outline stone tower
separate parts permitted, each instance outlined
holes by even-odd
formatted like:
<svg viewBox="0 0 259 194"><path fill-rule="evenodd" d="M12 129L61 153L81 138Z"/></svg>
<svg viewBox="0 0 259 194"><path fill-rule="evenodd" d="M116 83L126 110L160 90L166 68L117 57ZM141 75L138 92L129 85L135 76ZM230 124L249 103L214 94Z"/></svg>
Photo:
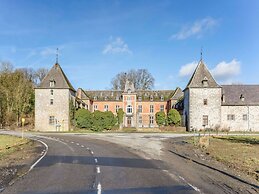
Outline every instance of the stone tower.
<svg viewBox="0 0 259 194"><path fill-rule="evenodd" d="M217 84L215 80L202 60L201 59L193 74L187 86L184 91L184 109L183 113L186 127L189 131L194 129L198 130L206 128L213 128L218 125L220 125L221 119L221 87Z"/></svg>
<svg viewBox="0 0 259 194"><path fill-rule="evenodd" d="M42 81L39 87L35 88L35 130L40 131L68 131L70 124L70 113L69 109L70 103L74 105L75 101L75 90L64 73L62 69L57 62L51 69L46 76Z"/></svg>

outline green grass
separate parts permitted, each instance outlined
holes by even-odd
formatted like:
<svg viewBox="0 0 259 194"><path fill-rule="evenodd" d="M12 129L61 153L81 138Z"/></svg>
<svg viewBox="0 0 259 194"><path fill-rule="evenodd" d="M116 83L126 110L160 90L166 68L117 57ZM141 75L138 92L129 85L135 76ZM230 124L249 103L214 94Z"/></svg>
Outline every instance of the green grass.
<svg viewBox="0 0 259 194"><path fill-rule="evenodd" d="M225 136L223 137L215 137L215 138L228 141L234 143L241 143L248 144L259 145L259 136Z"/></svg>
<svg viewBox="0 0 259 194"><path fill-rule="evenodd" d="M0 160L3 157L16 151L19 147L21 145L27 144L27 143L31 141L27 139L23 139L18 137L6 135L0 135Z"/></svg>

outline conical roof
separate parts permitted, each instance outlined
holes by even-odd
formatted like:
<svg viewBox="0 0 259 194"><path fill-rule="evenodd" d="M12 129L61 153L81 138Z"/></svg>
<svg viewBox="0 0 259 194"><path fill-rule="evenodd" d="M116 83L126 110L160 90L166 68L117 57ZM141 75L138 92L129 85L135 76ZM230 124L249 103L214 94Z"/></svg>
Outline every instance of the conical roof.
<svg viewBox="0 0 259 194"><path fill-rule="evenodd" d="M51 69L42 81L39 87L37 88L51 88L66 89L70 89L74 91L76 91L75 90L72 85L69 81L62 69L60 65L57 62ZM55 85L52 87L50 87L50 81L55 81Z"/></svg>
<svg viewBox="0 0 259 194"><path fill-rule="evenodd" d="M201 59L193 74L189 82L186 87L187 88L198 88L205 87L203 84L204 80L205 81L207 82L206 87L214 88L220 87L215 80L202 60Z"/></svg>

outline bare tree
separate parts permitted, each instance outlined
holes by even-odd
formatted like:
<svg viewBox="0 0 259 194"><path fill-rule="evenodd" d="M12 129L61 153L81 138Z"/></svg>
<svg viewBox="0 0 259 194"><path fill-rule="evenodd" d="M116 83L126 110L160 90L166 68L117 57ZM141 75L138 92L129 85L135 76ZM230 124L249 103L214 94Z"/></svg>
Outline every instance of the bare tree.
<svg viewBox="0 0 259 194"><path fill-rule="evenodd" d="M47 74L48 73L48 69L44 68L39 68L35 73L36 78L37 82L37 84L40 84L41 82Z"/></svg>
<svg viewBox="0 0 259 194"><path fill-rule="evenodd" d="M15 71L21 72L24 76L24 78L33 83L36 84L36 73L34 69L32 68L20 68Z"/></svg>
<svg viewBox="0 0 259 194"><path fill-rule="evenodd" d="M155 80L153 76L149 73L147 69L143 69L133 70L134 69L130 70L127 73L125 72L118 73L112 80L111 82L112 86L112 89L117 90L124 90L125 84L127 79L134 84L135 89L138 90L149 90L153 88L154 86L154 82Z"/></svg>
<svg viewBox="0 0 259 194"><path fill-rule="evenodd" d="M8 73L12 72L14 68L12 64L9 62L1 62L0 69L0 73Z"/></svg>

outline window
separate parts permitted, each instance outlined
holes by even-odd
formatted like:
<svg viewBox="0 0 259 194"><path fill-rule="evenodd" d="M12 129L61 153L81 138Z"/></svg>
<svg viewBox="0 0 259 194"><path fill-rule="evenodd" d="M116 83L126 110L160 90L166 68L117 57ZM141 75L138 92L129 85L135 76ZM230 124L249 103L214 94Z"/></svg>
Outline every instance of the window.
<svg viewBox="0 0 259 194"><path fill-rule="evenodd" d="M95 104L94 107L94 111L98 110L98 105Z"/></svg>
<svg viewBox="0 0 259 194"><path fill-rule="evenodd" d="M140 95L138 98L138 101L142 101L142 97Z"/></svg>
<svg viewBox="0 0 259 194"><path fill-rule="evenodd" d="M117 102L119 100L119 96L117 94L116 98Z"/></svg>
<svg viewBox="0 0 259 194"><path fill-rule="evenodd" d="M54 80L50 80L50 87L54 87L55 85L55 81Z"/></svg>
<svg viewBox="0 0 259 194"><path fill-rule="evenodd" d="M131 93L131 89L128 89L127 93L130 94Z"/></svg>
<svg viewBox="0 0 259 194"><path fill-rule="evenodd" d="M131 97L129 96L127 96L127 101L130 101L131 99Z"/></svg>
<svg viewBox="0 0 259 194"><path fill-rule="evenodd" d="M133 111L132 106L130 105L128 105L126 111L126 112L131 114Z"/></svg>
<svg viewBox="0 0 259 194"><path fill-rule="evenodd" d="M86 110L88 110L88 105L85 106Z"/></svg>
<svg viewBox="0 0 259 194"><path fill-rule="evenodd" d="M50 94L53 95L54 91L53 93L53 90L50 90Z"/></svg>
<svg viewBox="0 0 259 194"><path fill-rule="evenodd" d="M50 99L50 105L53 105L54 104L54 100L52 99Z"/></svg>
<svg viewBox="0 0 259 194"><path fill-rule="evenodd" d="M138 112L141 113L142 113L142 105L138 105Z"/></svg>
<svg viewBox="0 0 259 194"><path fill-rule="evenodd" d="M150 105L150 113L153 113L154 111L154 106L152 105Z"/></svg>
<svg viewBox="0 0 259 194"><path fill-rule="evenodd" d="M203 103L204 105L208 105L208 100L207 99L203 99Z"/></svg>
<svg viewBox="0 0 259 194"><path fill-rule="evenodd" d="M241 94L240 99L243 103L245 99L245 98L243 94Z"/></svg>
<svg viewBox="0 0 259 194"><path fill-rule="evenodd" d="M164 110L164 105L160 105L160 111L163 112Z"/></svg>
<svg viewBox="0 0 259 194"><path fill-rule="evenodd" d="M149 117L149 123L150 125L154 124L154 117L155 116L151 115Z"/></svg>
<svg viewBox="0 0 259 194"><path fill-rule="evenodd" d="M163 94L160 98L161 101L164 101L164 97Z"/></svg>
<svg viewBox="0 0 259 194"><path fill-rule="evenodd" d="M105 101L109 100L108 99L107 95L106 97L105 95Z"/></svg>
<svg viewBox="0 0 259 194"><path fill-rule="evenodd" d="M208 124L208 115L203 115L203 126L207 126Z"/></svg>
<svg viewBox="0 0 259 194"><path fill-rule="evenodd" d="M203 87L208 87L208 81L207 77L203 77L205 78L202 80L202 83Z"/></svg>
<svg viewBox="0 0 259 194"><path fill-rule="evenodd" d="M150 96L150 101L153 101L154 97L153 99L153 95Z"/></svg>
<svg viewBox="0 0 259 194"><path fill-rule="evenodd" d="M139 116L139 124L142 124L142 116Z"/></svg>
<svg viewBox="0 0 259 194"><path fill-rule="evenodd" d="M118 112L118 111L120 107L121 106L117 105L116 106L115 110L116 108L116 112Z"/></svg>
<svg viewBox="0 0 259 194"><path fill-rule="evenodd" d="M94 96L94 100L97 100L97 96Z"/></svg>
<svg viewBox="0 0 259 194"><path fill-rule="evenodd" d="M108 111L108 105L104 105L104 111Z"/></svg>
<svg viewBox="0 0 259 194"><path fill-rule="evenodd" d="M236 115L231 114L227 115L227 120L235 120L235 116Z"/></svg>
<svg viewBox="0 0 259 194"><path fill-rule="evenodd" d="M54 125L55 123L55 117L53 116L49 116L49 125Z"/></svg>
<svg viewBox="0 0 259 194"><path fill-rule="evenodd" d="M243 120L246 121L248 120L248 115L247 114L243 114Z"/></svg>

